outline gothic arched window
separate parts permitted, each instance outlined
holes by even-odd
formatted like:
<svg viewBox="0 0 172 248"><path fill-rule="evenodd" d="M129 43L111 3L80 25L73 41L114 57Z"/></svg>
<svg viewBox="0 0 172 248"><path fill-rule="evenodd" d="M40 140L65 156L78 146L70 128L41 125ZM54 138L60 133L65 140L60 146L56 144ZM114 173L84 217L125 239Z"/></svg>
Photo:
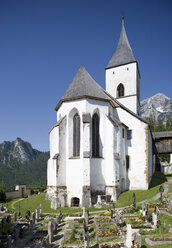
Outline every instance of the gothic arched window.
<svg viewBox="0 0 172 248"><path fill-rule="evenodd" d="M124 88L123 84L119 84L117 88L117 97L121 97L124 96Z"/></svg>
<svg viewBox="0 0 172 248"><path fill-rule="evenodd" d="M95 113L92 118L92 157L99 157L99 117L97 113Z"/></svg>
<svg viewBox="0 0 172 248"><path fill-rule="evenodd" d="M73 118L73 156L80 156L80 118L78 114L75 114Z"/></svg>

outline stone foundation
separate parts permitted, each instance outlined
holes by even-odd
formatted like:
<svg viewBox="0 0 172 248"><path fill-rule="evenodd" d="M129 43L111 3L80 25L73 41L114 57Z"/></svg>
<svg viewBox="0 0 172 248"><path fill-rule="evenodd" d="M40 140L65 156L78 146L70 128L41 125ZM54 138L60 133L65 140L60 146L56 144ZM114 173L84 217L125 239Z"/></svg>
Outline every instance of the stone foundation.
<svg viewBox="0 0 172 248"><path fill-rule="evenodd" d="M65 186L56 186L58 187L53 186L49 186L48 188L47 186L47 191L46 198L44 199L49 200L51 200L51 208L56 209L62 207L66 207L67 205L67 187Z"/></svg>
<svg viewBox="0 0 172 248"><path fill-rule="evenodd" d="M90 186L83 186L83 190L82 203L82 207L88 208L87 207L91 206L91 197L90 190Z"/></svg>

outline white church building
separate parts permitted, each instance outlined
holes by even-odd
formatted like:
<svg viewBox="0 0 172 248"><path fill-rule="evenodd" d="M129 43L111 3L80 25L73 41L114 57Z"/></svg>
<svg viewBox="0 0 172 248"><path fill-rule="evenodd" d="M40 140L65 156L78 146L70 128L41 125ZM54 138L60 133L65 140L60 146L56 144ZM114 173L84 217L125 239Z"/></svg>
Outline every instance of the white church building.
<svg viewBox="0 0 172 248"><path fill-rule="evenodd" d="M53 208L68 206L76 206L87 207L96 203L98 195L107 195L113 202L117 199L120 193L127 190L147 190L155 168L152 150L152 136L149 125L140 115L140 75L137 61L135 59L126 34L123 19L121 33L117 48L109 62L105 70L106 78L106 89L103 89L89 74L83 66L81 66L64 95L58 103L55 109L57 113L57 122L49 133L50 137L50 156L47 166L47 194L46 199L51 199Z"/></svg>

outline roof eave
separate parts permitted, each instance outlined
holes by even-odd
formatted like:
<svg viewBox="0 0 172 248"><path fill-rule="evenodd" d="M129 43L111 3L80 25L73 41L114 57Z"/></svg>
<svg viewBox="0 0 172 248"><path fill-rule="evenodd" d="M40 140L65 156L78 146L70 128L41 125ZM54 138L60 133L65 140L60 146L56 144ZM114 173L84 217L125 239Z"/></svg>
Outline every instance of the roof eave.
<svg viewBox="0 0 172 248"><path fill-rule="evenodd" d="M85 98L96 100L107 102L109 102L114 108L115 106L114 102L109 99L102 98L91 96L83 95L85 96L81 96L73 97L65 99L61 99L55 108L55 111L57 111L63 102L71 101Z"/></svg>

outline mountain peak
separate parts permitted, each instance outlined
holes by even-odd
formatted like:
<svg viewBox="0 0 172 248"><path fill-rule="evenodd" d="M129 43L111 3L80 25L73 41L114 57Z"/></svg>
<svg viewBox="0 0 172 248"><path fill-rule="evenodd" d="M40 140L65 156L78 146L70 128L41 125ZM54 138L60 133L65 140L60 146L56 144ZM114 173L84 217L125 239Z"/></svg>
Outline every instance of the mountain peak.
<svg viewBox="0 0 172 248"><path fill-rule="evenodd" d="M141 115L144 117L150 118L158 122L159 121L163 121L161 122L165 123L169 117L172 117L172 99L161 93L157 93L157 94L149 98L142 101L141 104Z"/></svg>
<svg viewBox="0 0 172 248"><path fill-rule="evenodd" d="M11 163L10 162L15 160L16 161L23 163L31 161L35 159L36 159L37 155L41 153L40 152L32 148L31 144L22 140L22 139L18 137L15 141L9 142L10 141L5 141L1 144L0 145L0 162L7 165Z"/></svg>

